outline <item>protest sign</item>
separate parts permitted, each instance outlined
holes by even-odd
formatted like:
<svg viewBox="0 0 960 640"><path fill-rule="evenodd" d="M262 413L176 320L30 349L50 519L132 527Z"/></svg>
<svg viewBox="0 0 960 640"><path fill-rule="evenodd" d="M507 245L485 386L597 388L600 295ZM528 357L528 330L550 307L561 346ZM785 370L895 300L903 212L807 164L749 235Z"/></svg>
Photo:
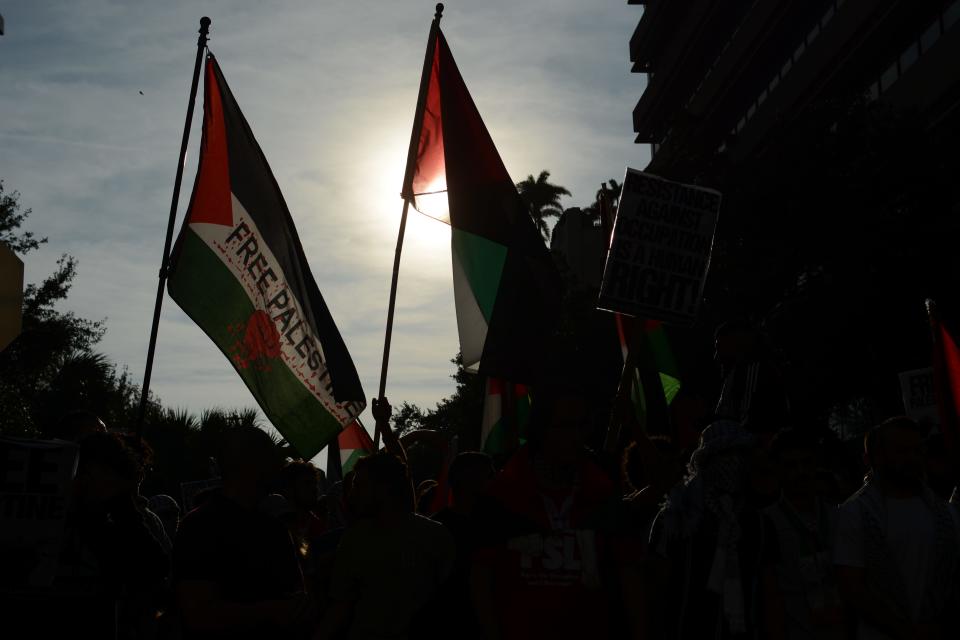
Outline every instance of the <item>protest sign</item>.
<svg viewBox="0 0 960 640"><path fill-rule="evenodd" d="M77 463L77 447L73 443L55 440L47 441L0 437L0 566L4 567L0 575L0 586L5 590L25 590L50 587L56 575L60 551L63 544L68 502Z"/></svg>
<svg viewBox="0 0 960 640"><path fill-rule="evenodd" d="M597 305L602 309L674 323L690 323L696 316L708 267L721 197L718 191L670 181L628 168L622 190Z"/></svg>
<svg viewBox="0 0 960 640"><path fill-rule="evenodd" d="M920 369L901 372L899 375L904 407L906 415L920 423L929 423L936 424L939 420L934 384L933 369L929 367Z"/></svg>

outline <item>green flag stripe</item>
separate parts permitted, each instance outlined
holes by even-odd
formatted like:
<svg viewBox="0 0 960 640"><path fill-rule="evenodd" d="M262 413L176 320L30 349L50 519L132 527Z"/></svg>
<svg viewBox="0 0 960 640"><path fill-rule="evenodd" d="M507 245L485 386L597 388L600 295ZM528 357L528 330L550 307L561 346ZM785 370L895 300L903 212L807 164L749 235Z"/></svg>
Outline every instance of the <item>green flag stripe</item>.
<svg viewBox="0 0 960 640"><path fill-rule="evenodd" d="M486 321L490 323L507 254L507 248L500 244L454 227L452 231L452 250L457 253L479 307Z"/></svg>
<svg viewBox="0 0 960 640"><path fill-rule="evenodd" d="M660 371L659 375L664 395L667 405L671 404L673 400L679 392L681 385L680 381L676 378Z"/></svg>
<svg viewBox="0 0 960 640"><path fill-rule="evenodd" d="M357 462L359 460L370 453L361 449L353 449L350 453L346 460L342 462L342 473L345 475L351 471Z"/></svg>
<svg viewBox="0 0 960 640"><path fill-rule="evenodd" d="M339 422L278 357L244 367L236 366L235 353L244 336L242 327L237 324L250 317L256 310L244 288L202 239L191 229L185 229L177 270L169 285L170 293L196 324L206 332L227 358L234 362L236 370L277 430L307 459L315 455L342 429ZM189 274L203 274L203 277L193 277Z"/></svg>
<svg viewBox="0 0 960 640"><path fill-rule="evenodd" d="M662 324L646 333L647 342L655 364L658 370L674 378L679 377L679 369L668 339L665 329Z"/></svg>
<svg viewBox="0 0 960 640"><path fill-rule="evenodd" d="M504 452L506 448L506 435L504 431L503 420L499 419L492 427L483 444L483 451L490 455L495 455Z"/></svg>

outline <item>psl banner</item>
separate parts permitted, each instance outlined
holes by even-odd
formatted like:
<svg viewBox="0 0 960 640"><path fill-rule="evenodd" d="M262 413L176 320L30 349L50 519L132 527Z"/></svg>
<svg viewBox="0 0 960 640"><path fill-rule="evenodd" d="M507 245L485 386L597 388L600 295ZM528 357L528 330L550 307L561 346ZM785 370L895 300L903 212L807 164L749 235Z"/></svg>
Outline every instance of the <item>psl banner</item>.
<svg viewBox="0 0 960 640"><path fill-rule="evenodd" d="M628 168L623 185L598 301L598 308L671 323L683 324L692 322L697 313L708 268L722 194L714 190L671 181Z"/></svg>
<svg viewBox="0 0 960 640"><path fill-rule="evenodd" d="M44 441L2 437L0 441L0 567L0 590L19 591L50 587L55 578L64 537L64 530L71 487L77 464L77 447L72 443L61 441Z"/></svg>

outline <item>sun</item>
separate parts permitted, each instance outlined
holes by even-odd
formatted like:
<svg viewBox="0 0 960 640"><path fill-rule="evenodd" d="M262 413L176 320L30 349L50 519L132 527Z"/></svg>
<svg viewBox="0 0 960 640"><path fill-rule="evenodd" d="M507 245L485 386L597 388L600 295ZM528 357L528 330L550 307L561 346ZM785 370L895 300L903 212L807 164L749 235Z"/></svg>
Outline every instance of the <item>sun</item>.
<svg viewBox="0 0 960 640"><path fill-rule="evenodd" d="M449 225L419 211L411 205L408 209L407 222L404 241L404 257L416 260L419 254L428 254L432 256L438 252L449 252L450 240L450 229ZM403 178L403 162L399 170L379 173L377 178L372 181L368 192L369 204L374 210L377 219L382 221L386 235L391 236L395 240L403 207L403 199L399 196ZM445 213L446 192L419 198L421 207L430 214L441 216ZM397 166L383 158L383 166Z"/></svg>
<svg viewBox="0 0 960 640"><path fill-rule="evenodd" d="M408 213L407 227L405 234L405 251L410 251L411 254L418 251L425 251L433 254L440 251L449 252L451 233L449 225L419 212L411 206Z"/></svg>

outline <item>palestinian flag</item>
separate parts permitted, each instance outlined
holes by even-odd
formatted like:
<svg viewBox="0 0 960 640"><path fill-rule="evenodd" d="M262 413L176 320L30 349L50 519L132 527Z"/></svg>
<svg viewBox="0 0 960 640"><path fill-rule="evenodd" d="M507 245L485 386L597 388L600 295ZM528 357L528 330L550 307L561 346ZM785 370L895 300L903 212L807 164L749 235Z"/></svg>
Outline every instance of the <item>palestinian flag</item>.
<svg viewBox="0 0 960 640"><path fill-rule="evenodd" d="M368 433L359 420L355 420L338 435L338 441L340 465L342 475L348 474L353 468L358 460L374 452L374 444Z"/></svg>
<svg viewBox="0 0 960 640"><path fill-rule="evenodd" d="M933 300L927 299L926 306L931 326L933 342L933 372L940 424L940 428L944 438L944 444L951 456L960 456L960 382L960 347L952 334L943 323Z"/></svg>
<svg viewBox="0 0 960 640"><path fill-rule="evenodd" d="M522 384L513 384L497 378L487 378L481 429L481 450L492 456L508 454L526 442L531 406L531 401L528 388Z"/></svg>
<svg viewBox="0 0 960 640"><path fill-rule="evenodd" d="M313 457L365 408L365 399L354 364L314 280L280 189L212 54L206 60L204 120L198 172L186 218L170 258L168 291L173 299L203 329L230 360L273 425L304 459Z"/></svg>
<svg viewBox="0 0 960 640"><path fill-rule="evenodd" d="M652 414L653 419L658 422L666 419L665 411L679 392L681 387L678 367L663 323L657 320L641 320L616 313L615 318L624 363L627 364L630 344L637 349L634 359L635 367L630 378L630 395L636 417L642 428L646 430ZM644 378L648 383L645 387Z"/></svg>
<svg viewBox="0 0 960 640"><path fill-rule="evenodd" d="M435 20L431 30L421 82L421 91L402 193L420 211L452 225L452 252L455 302L463 363L467 370L516 381L531 382L546 356L546 342L551 333L559 310L560 280L551 256L500 157L461 76L441 30Z"/></svg>

